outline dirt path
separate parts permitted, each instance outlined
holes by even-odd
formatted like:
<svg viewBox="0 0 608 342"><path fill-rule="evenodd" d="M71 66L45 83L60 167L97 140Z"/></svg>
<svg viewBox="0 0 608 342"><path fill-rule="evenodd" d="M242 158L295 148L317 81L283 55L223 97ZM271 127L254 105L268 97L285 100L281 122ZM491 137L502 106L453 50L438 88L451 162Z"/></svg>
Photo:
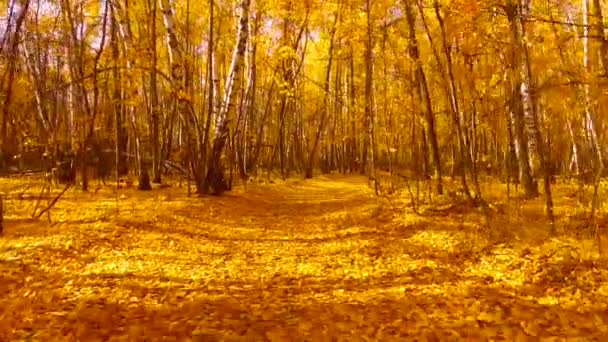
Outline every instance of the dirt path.
<svg viewBox="0 0 608 342"><path fill-rule="evenodd" d="M146 340L190 340L203 341L226 340L244 341L419 340L424 336L428 340L526 340L541 337L582 337L599 340L608 337L607 293L605 269L567 257L547 258L536 250L506 244L490 245L471 228L474 223L446 217L423 219L408 215L403 208L393 212L370 193L363 178L328 177L312 181L290 181L279 184L249 186L247 191L238 190L221 197L187 198L184 189L175 188L143 193L127 190L117 195L106 189L96 195L70 192L51 213L53 223L24 221L35 204L14 200L6 205L14 212L7 219L5 236L0 239L0 341L11 340Z"/></svg>

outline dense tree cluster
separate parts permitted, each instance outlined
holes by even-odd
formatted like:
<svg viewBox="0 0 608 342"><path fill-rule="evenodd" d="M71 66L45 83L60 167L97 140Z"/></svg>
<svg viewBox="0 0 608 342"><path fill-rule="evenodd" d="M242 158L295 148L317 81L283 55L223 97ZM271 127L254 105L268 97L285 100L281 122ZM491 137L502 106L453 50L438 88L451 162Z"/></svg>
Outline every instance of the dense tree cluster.
<svg viewBox="0 0 608 342"><path fill-rule="evenodd" d="M314 171L362 172L375 179L376 172L398 170L414 176L433 177L441 194L443 175L459 176L466 194L482 172L521 182L527 196L538 196L538 180L544 180L548 208L551 203L549 179L560 172L594 179L602 173L605 147L602 141L606 125L601 115L607 103L603 88L608 70L608 49L601 0L584 0L579 2L512 0L479 1L449 0L232 1L150 0L7 0L4 9L0 55L0 145L2 170L53 168L64 182L80 178L85 189L91 169L101 178L135 172L143 189L149 188L149 180L159 183L164 172L178 172L194 181L199 193L220 193L230 187L233 173L245 178L263 172L286 177L296 172L312 178Z"/></svg>

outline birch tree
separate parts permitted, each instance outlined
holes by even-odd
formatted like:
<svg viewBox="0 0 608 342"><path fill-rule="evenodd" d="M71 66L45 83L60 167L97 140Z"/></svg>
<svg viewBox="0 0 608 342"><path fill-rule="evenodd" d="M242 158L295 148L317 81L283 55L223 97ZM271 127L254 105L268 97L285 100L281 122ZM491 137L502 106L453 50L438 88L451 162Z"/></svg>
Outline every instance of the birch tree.
<svg viewBox="0 0 608 342"><path fill-rule="evenodd" d="M239 7L240 14L236 44L233 54L230 68L225 81L221 107L216 119L213 144L211 152L208 161L207 174L204 188L206 193L210 188L213 194L220 194L227 189L224 177L224 166L221 159L223 153L228 139L229 129L228 125L230 118L234 116L237 96L238 94L236 90L238 86L242 81L242 72L249 31L249 12L250 0L241 0Z"/></svg>
<svg viewBox="0 0 608 342"><path fill-rule="evenodd" d="M535 143L528 143L530 137L525 130L526 124L526 111L530 116L531 105L528 98L529 92L529 83L524 83L528 80L522 79L527 72L527 64L524 58L524 46L521 22L521 0L508 0L506 9L511 31L511 38L513 43L512 62L512 66L510 71L510 86L509 93L511 97L509 109L511 123L513 130L513 138L519 171L519 177L527 197L536 197L538 194L538 187L533 177L531 155L534 151L529 150L531 146L535 146ZM528 117L528 124L534 123Z"/></svg>
<svg viewBox="0 0 608 342"><path fill-rule="evenodd" d="M187 58L182 45L178 39L178 34L175 23L174 9L170 0L161 0L161 9L166 32L167 48L170 63L172 90L176 103L176 109L181 121L185 124L185 128L190 166L193 172L197 193L203 193L205 188L204 182L205 176L204 169L201 158L201 133L202 129L199 122L196 117L193 109L191 99L188 98L186 90L186 80Z"/></svg>

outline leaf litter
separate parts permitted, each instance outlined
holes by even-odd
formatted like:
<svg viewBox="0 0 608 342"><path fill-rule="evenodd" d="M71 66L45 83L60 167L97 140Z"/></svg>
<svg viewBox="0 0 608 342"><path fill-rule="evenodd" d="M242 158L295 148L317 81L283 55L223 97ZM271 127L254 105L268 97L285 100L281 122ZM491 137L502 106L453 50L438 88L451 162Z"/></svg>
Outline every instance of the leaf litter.
<svg viewBox="0 0 608 342"><path fill-rule="evenodd" d="M221 340L316 341L333 340L564 340L568 339L603 340L608 336L608 274L603 261L592 254L590 240L566 234L552 238L543 238L537 218L526 223L526 214L497 216L491 229L508 231L506 239L496 239L480 228L482 220L478 213L450 213L446 216L414 215L397 196L390 206L367 189L365 178L329 176L310 181L291 180L274 184L251 184L246 191L238 189L223 197L188 198L183 188L159 189L149 193L105 188L94 194L70 190L51 211L50 220L29 220L35 202L8 198L5 235L0 238L0 340L62 341L67 340L181 340L206 341ZM26 186L21 179L5 184L5 192L14 192ZM534 210L534 201L521 210ZM557 208L567 213L568 202ZM573 217L564 215L564 223Z"/></svg>

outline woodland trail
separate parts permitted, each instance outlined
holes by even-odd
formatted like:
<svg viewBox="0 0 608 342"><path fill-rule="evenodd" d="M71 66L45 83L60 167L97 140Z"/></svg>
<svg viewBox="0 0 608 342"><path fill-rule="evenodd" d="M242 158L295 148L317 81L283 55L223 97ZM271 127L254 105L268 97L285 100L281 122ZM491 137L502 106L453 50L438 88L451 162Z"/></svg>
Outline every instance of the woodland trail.
<svg viewBox="0 0 608 342"><path fill-rule="evenodd" d="M530 340L541 338L603 340L608 336L607 271L593 261L579 260L563 248L543 253L538 246L488 243L472 218L422 217L406 214L411 209L394 207L372 195L364 178L330 176L312 180L293 180L276 184L254 184L219 197L187 198L185 188L161 189L146 193L126 189L117 195L107 188L95 195L70 190L51 212L51 222L22 219L31 215L36 201L7 199L6 234L0 238L0 341L26 340L47 341L82 340L148 341L161 340L230 341L433 340Z"/></svg>

